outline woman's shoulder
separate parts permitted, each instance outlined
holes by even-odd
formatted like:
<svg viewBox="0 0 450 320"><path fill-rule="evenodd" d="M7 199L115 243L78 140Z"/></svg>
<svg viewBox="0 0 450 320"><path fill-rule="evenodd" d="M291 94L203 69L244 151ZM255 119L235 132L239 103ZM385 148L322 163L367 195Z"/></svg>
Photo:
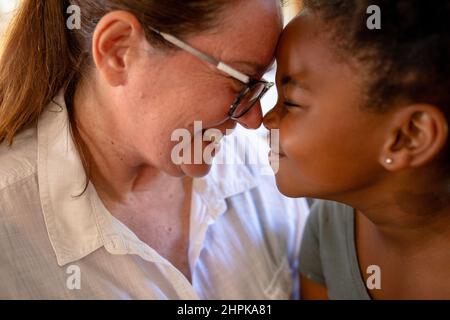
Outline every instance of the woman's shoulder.
<svg viewBox="0 0 450 320"><path fill-rule="evenodd" d="M37 128L34 126L25 130L15 137L12 145L10 147L6 142L0 143L0 191L17 182L36 173L37 169Z"/></svg>

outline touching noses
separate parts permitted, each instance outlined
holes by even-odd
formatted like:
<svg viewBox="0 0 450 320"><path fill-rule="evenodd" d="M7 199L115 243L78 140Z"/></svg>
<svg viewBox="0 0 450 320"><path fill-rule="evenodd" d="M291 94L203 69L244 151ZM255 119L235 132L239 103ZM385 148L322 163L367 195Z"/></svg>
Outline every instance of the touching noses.
<svg viewBox="0 0 450 320"><path fill-rule="evenodd" d="M263 120L263 123L267 130L275 129L279 129L279 126L280 116L277 110L277 108L276 106L266 114Z"/></svg>
<svg viewBox="0 0 450 320"><path fill-rule="evenodd" d="M262 122L262 110L260 102L258 102L253 106L251 110L250 110L243 116L236 120L237 122L247 129L257 129L261 126Z"/></svg>

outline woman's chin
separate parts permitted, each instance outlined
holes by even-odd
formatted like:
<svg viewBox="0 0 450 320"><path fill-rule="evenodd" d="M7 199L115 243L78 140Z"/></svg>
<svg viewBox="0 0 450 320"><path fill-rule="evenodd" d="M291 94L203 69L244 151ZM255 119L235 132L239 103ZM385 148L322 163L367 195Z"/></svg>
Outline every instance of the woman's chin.
<svg viewBox="0 0 450 320"><path fill-rule="evenodd" d="M180 167L181 171L187 176L194 178L200 178L207 175L211 169L211 165L205 164L181 164Z"/></svg>

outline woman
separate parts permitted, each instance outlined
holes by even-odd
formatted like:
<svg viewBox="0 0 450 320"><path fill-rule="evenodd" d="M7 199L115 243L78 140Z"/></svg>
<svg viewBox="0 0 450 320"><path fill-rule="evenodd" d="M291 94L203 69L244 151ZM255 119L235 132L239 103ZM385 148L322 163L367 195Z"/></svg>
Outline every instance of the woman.
<svg viewBox="0 0 450 320"><path fill-rule="evenodd" d="M317 201L313 207L305 229L300 256L300 271L302 275L302 297L325 299L450 299L450 188L449 163L450 69L448 61L450 54L450 5L448 1L380 0L376 1L328 0L305 1L305 10L284 31L279 45L277 79L279 94L278 105L263 119L267 128L280 130L280 158L276 184L284 194L295 197L308 196L337 202ZM375 12L381 13L381 29L368 28ZM376 5L381 10L366 14L370 5Z"/></svg>
<svg viewBox="0 0 450 320"><path fill-rule="evenodd" d="M192 179L206 175L211 168L206 162L177 164L171 156L176 144L171 138L176 130L188 130L195 146L195 139L207 129L215 129L222 133L239 123L248 128L258 128L261 122L260 98L271 85L260 78L273 59L273 53L281 28L280 6L276 0L227 1L73 0L25 0L13 24L0 64L0 206L2 225L0 298L128 298L181 299L212 298L288 298L292 291L291 267L295 257L301 214L307 212L303 202L265 195L274 191L269 177L261 177L248 166L216 166L206 178ZM81 26L66 21L76 22L76 12L81 12ZM212 140L201 143L201 152L211 146ZM203 130L195 130L195 121L201 121ZM185 152L194 154L198 151L193 148Z"/></svg>

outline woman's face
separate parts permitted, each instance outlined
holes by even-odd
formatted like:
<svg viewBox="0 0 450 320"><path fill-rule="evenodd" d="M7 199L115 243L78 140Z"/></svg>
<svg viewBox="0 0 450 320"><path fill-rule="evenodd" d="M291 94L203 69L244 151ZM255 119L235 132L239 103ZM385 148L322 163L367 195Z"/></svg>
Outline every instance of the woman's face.
<svg viewBox="0 0 450 320"><path fill-rule="evenodd" d="M363 110L363 81L357 67L341 62L333 56L334 49L333 37L327 37L328 31L315 15L306 12L294 20L285 30L280 41L277 56L278 67L276 80L279 96L277 104L263 120L267 129L280 129L280 156L272 155L271 161L279 161L279 168L276 178L278 187L284 194L294 197L306 196L336 200L361 188L370 187L382 171L382 167L378 163L378 153L381 147L382 116Z"/></svg>
<svg viewBox="0 0 450 320"><path fill-rule="evenodd" d="M141 162L159 169L175 176L203 176L210 170L208 164L177 165L171 160L172 151L179 141L171 141L172 134L178 129L187 129L191 135L191 146L194 147L194 121L201 121L203 130L215 128L223 132L236 126L236 122L226 118L230 107L239 92L243 89L243 85L209 64L182 50L172 52L152 50L148 44L148 57L139 58L130 71L129 79L120 96L122 109L114 111L121 120L120 129L128 144L131 152L138 155ZM278 0L253 0L244 2L225 12L226 17L222 25L213 32L182 39L192 46L248 75L260 78L268 66L273 62L276 45L282 29L281 15ZM239 122L248 128L257 128L261 125L262 117L260 105L258 104ZM201 149L202 154L211 143L204 142Z"/></svg>

